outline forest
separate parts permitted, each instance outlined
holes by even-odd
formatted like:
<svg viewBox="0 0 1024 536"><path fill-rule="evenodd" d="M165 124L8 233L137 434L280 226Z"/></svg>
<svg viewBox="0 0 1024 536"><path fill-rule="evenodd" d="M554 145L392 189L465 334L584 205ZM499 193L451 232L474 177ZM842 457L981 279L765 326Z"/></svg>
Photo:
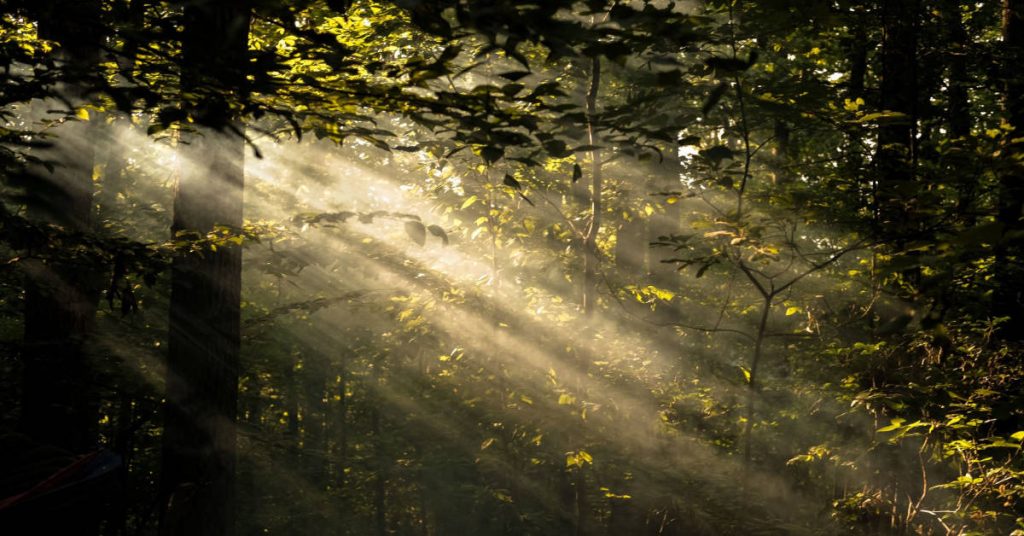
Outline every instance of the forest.
<svg viewBox="0 0 1024 536"><path fill-rule="evenodd" d="M1024 535L1024 0L0 0L0 535L149 536L365 535L425 536Z"/></svg>

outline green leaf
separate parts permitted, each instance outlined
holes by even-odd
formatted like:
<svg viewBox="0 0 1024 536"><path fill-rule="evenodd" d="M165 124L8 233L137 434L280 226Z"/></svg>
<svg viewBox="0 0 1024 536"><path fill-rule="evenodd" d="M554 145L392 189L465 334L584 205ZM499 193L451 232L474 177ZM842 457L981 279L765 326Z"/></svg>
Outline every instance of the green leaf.
<svg viewBox="0 0 1024 536"><path fill-rule="evenodd" d="M461 209L465 209L471 206L476 202L477 202L478 198L476 195L472 195L463 202L460 208Z"/></svg>
<svg viewBox="0 0 1024 536"><path fill-rule="evenodd" d="M895 418L891 420L891 424L882 428L878 429L877 432L889 432L894 431L898 429L902 426L906 419L899 418Z"/></svg>
<svg viewBox="0 0 1024 536"><path fill-rule="evenodd" d="M861 124L868 123L881 123L892 124L905 123L909 122L910 118L907 114L901 112L891 111L883 111L862 115L852 122Z"/></svg>

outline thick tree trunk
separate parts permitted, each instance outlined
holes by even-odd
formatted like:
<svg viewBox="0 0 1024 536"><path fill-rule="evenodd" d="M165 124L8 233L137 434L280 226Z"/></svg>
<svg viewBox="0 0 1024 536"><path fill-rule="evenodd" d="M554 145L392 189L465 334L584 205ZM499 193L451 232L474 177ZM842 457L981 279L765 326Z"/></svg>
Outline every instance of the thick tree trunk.
<svg viewBox="0 0 1024 536"><path fill-rule="evenodd" d="M173 261L169 329L161 492L166 501L161 527L162 534L203 535L233 535L235 523L236 427L240 334L241 248L223 244L215 250L180 256ZM193 114L197 131L183 135L181 154L186 165L181 169L174 205L173 233L180 236L203 236L218 226L241 227L244 142L237 133L243 126L233 119L229 102L242 91L250 14L245 0L192 2L185 7L185 27L182 39L182 92Z"/></svg>
<svg viewBox="0 0 1024 536"><path fill-rule="evenodd" d="M993 294L992 316L1009 318L1001 331L1004 336L1018 340L1024 337L1024 272L1020 265L1022 250L1019 239L1011 239L1012 233L1020 230L1022 210L1024 206L1024 173L1019 162L1020 155L1024 151L1019 140L1024 136L1024 79L1018 71L1024 56L1024 0L1004 0L1003 36L1005 56L1004 115L1012 130L1008 133L1004 154L1006 165L999 182L997 220L1004 228L1004 239L997 248L994 267L995 287Z"/></svg>
<svg viewBox="0 0 1024 536"><path fill-rule="evenodd" d="M83 343L92 330L99 297L99 268L86 259L76 260L63 259L43 262L31 261L24 263L27 276L25 298L21 430L36 440L74 452L86 452L96 444L98 406L93 367L83 349ZM70 118L55 129L55 145L35 156L53 163L53 170L35 169L36 183L29 188L30 203L29 214L37 221L57 225L71 233L88 233L92 227L93 166L95 157L93 139L94 122ZM53 107L79 107L86 103L89 81L98 66L101 34L94 25L100 14L100 3L95 0L67 0L48 3L38 11L40 37L59 42L57 64L63 71L58 93L63 102Z"/></svg>

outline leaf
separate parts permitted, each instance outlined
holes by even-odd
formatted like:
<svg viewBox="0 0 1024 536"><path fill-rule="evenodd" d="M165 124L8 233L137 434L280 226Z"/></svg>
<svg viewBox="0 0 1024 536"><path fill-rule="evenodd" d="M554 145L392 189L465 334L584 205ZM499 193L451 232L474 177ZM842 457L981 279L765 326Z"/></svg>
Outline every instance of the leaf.
<svg viewBox="0 0 1024 536"><path fill-rule="evenodd" d="M532 200L531 200L523 194L519 192L519 197L526 201L530 206L534 207L536 206Z"/></svg>
<svg viewBox="0 0 1024 536"><path fill-rule="evenodd" d="M909 123L910 117L906 114L901 112L891 111L884 111L875 113L865 114L852 122L861 124L873 122L891 124L898 124Z"/></svg>
<svg viewBox="0 0 1024 536"><path fill-rule="evenodd" d="M351 0L327 0L328 7L338 13L343 14L347 12L351 4Z"/></svg>
<svg viewBox="0 0 1024 536"><path fill-rule="evenodd" d="M740 367L741 371L744 377L746 383L748 384L752 381L751 380L752 375L750 370L745 367L741 366Z"/></svg>
<svg viewBox="0 0 1024 536"><path fill-rule="evenodd" d="M514 82L532 74L531 71L509 71L511 72L499 73L498 76Z"/></svg>
<svg viewBox="0 0 1024 536"><path fill-rule="evenodd" d="M712 109L714 108L724 95L728 88L728 84L725 82L721 82L712 90L702 108L702 115L707 116Z"/></svg>
<svg viewBox="0 0 1024 536"><path fill-rule="evenodd" d="M572 182L575 183L582 178L582 170L579 164L574 164L572 178Z"/></svg>
<svg viewBox="0 0 1024 536"><path fill-rule="evenodd" d="M724 145L718 145L707 149L701 150L699 154L704 157L717 163L725 159L732 159L734 155L733 151Z"/></svg>
<svg viewBox="0 0 1024 536"><path fill-rule="evenodd" d="M509 174L505 174L503 184L512 188L516 190L521 190L521 185L518 180L516 180L513 176Z"/></svg>
<svg viewBox="0 0 1024 536"><path fill-rule="evenodd" d="M499 147L489 146L485 146L480 149L480 155L487 164L493 163L500 159L504 154L504 149Z"/></svg>
<svg viewBox="0 0 1024 536"><path fill-rule="evenodd" d="M1003 440L1000 438L996 438L990 443L982 447L982 450L996 448L1006 448L1017 449L1021 448L1021 445L1017 443L1013 443Z"/></svg>
<svg viewBox="0 0 1024 536"><path fill-rule="evenodd" d="M425 243L426 233L426 228L422 223L415 221L406 221L404 226L407 234L415 243L422 247Z"/></svg>
<svg viewBox="0 0 1024 536"><path fill-rule="evenodd" d="M891 420L891 424L882 428L878 429L877 432L889 432L894 431L898 429L902 426L906 419L899 418L895 418Z"/></svg>
<svg viewBox="0 0 1024 536"><path fill-rule="evenodd" d="M736 58L731 58L711 57L705 61L706 65L715 71L718 76L734 74L744 71L752 65L753 61L747 61ZM751 59L756 61L756 56L752 55Z"/></svg>
<svg viewBox="0 0 1024 536"><path fill-rule="evenodd" d="M795 307L790 307L786 309L785 315L787 316L791 316L800 312L800 307L797 307L793 306Z"/></svg>
<svg viewBox="0 0 1024 536"><path fill-rule="evenodd" d="M444 229L437 225L429 225L426 229L433 235L441 238L443 245L445 246L449 245L449 239Z"/></svg>
<svg viewBox="0 0 1024 536"><path fill-rule="evenodd" d="M461 209L465 209L473 205L478 199L476 195L472 195L463 202L460 208Z"/></svg>

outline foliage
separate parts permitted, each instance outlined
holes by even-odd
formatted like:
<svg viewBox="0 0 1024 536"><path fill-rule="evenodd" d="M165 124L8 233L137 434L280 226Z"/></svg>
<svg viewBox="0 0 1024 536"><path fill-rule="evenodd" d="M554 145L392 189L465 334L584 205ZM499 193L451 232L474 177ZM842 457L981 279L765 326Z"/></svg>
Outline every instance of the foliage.
<svg viewBox="0 0 1024 536"><path fill-rule="evenodd" d="M34 356L25 316L39 272L88 274L96 308L82 342L92 371L98 420L93 443L118 452L125 464L125 504L98 514L98 532L150 534L159 531L162 411L171 261L244 249L238 424L240 533L439 534L1024 534L1024 413L1020 308L1008 310L999 296L1021 294L1021 215L1011 186L1021 175L1020 131L1011 118L1019 74L1003 65L1018 53L994 3L914 1L910 21L892 17L890 3L858 0L795 2L787 0L674 2L399 0L253 2L243 87L225 87L229 78L182 85L183 3L110 0L78 32L96 32L103 44L95 72L82 75L63 61L68 43L40 37L41 8L18 1L0 19L0 194L0 312L2 436L15 427L31 384L18 380ZM226 129L247 141L245 223L200 233L169 233L180 143L204 129ZM48 178L83 160L91 208L85 228L46 215ZM909 51L915 83L909 112L889 109L893 50Z"/></svg>

